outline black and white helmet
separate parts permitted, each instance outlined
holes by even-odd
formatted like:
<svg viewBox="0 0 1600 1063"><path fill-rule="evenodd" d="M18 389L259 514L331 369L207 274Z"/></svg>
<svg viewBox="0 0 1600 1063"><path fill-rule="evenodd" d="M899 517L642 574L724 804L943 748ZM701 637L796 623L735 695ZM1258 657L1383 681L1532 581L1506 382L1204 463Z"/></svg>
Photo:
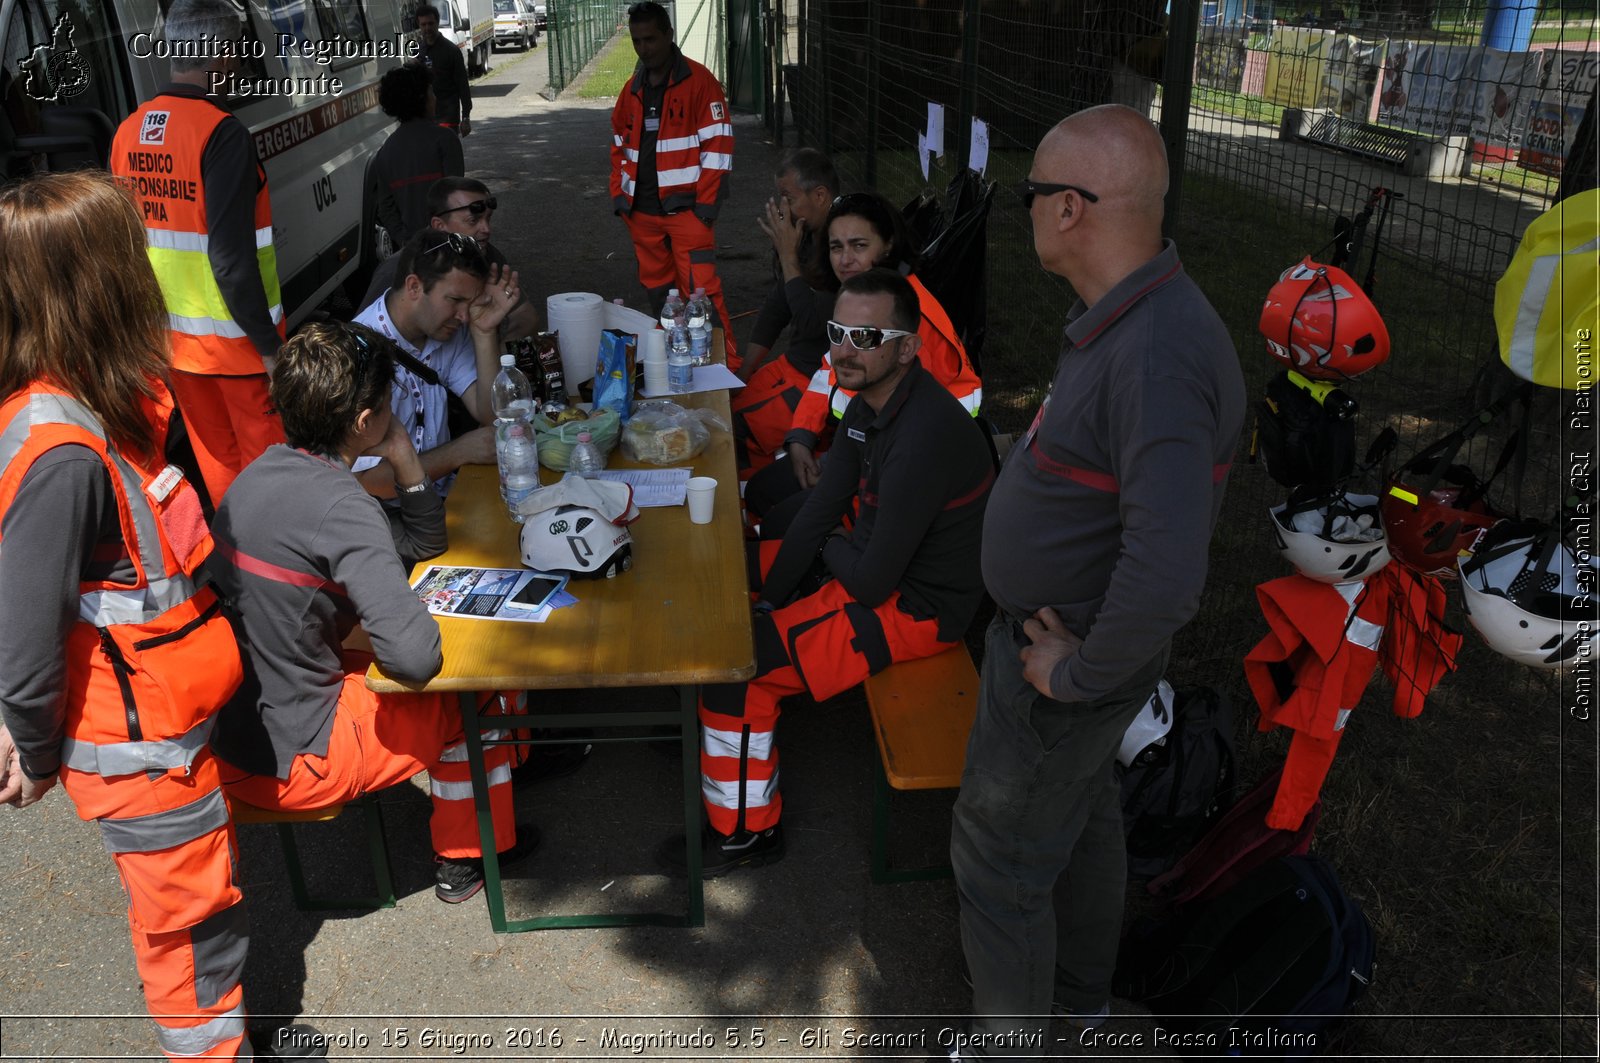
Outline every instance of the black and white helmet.
<svg viewBox="0 0 1600 1063"><path fill-rule="evenodd" d="M632 565L631 534L627 527L613 523L595 510L584 506L567 505L527 516L520 535L521 559L527 567L546 572L567 572L579 577L597 577L612 578L629 570Z"/></svg>
<svg viewBox="0 0 1600 1063"><path fill-rule="evenodd" d="M1376 496L1341 492L1302 502L1289 501L1270 509L1271 523L1279 551L1305 577L1328 584L1362 581L1388 565L1390 557Z"/></svg>
<svg viewBox="0 0 1600 1063"><path fill-rule="evenodd" d="M1155 691L1130 724L1125 732L1118 754L1118 761L1127 767L1146 762L1154 756L1154 751L1164 745L1173 725L1175 698L1173 688L1163 678Z"/></svg>
<svg viewBox="0 0 1600 1063"><path fill-rule="evenodd" d="M1468 620L1493 650L1514 661L1541 670L1560 670L1589 658L1590 640L1600 616L1595 595L1600 589L1600 577L1591 554L1581 554L1561 536L1559 526L1538 522L1503 520L1485 532L1473 554L1457 562Z"/></svg>

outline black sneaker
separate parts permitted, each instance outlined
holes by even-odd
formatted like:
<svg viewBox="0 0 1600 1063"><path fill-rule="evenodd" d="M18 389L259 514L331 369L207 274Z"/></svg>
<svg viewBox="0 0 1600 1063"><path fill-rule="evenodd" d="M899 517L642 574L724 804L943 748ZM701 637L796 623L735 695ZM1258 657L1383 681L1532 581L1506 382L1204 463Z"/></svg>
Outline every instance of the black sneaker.
<svg viewBox="0 0 1600 1063"><path fill-rule="evenodd" d="M543 745L529 747L526 761L512 770L511 775L514 789L521 790L540 782L565 776L574 772L584 764L593 750L593 744L584 742L574 742L555 745ZM534 733L548 735L556 732L545 731Z"/></svg>
<svg viewBox="0 0 1600 1063"><path fill-rule="evenodd" d="M483 863L481 857L453 858L436 855L435 890L436 897L445 903L458 904L474 896L484 887ZM514 864L532 854L537 848L541 840L540 830L532 823L520 823L515 827L518 841L510 848L497 854L502 867Z"/></svg>
<svg viewBox="0 0 1600 1063"><path fill-rule="evenodd" d="M708 827L702 829L702 877L714 878L741 867L758 867L779 861L786 851L781 823L760 832L740 831L731 836L722 834ZM658 858L673 874L687 874L684 834L678 834L667 840L658 850Z"/></svg>

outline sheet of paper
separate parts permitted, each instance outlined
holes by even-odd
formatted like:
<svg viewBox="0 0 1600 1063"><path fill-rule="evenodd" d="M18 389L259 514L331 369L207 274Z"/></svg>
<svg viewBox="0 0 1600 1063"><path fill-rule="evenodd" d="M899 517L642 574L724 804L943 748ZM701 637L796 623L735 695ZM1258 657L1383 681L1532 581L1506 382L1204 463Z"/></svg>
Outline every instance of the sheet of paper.
<svg viewBox="0 0 1600 1063"><path fill-rule="evenodd" d="M982 175L985 173L989 154L989 129L986 123L980 119L972 118L969 158L969 169Z"/></svg>
<svg viewBox="0 0 1600 1063"><path fill-rule="evenodd" d="M689 468L664 468L646 470L624 469L606 470L593 474L594 478L628 483L633 489L633 503L641 508L682 505L686 500L686 486L691 474Z"/></svg>
<svg viewBox="0 0 1600 1063"><path fill-rule="evenodd" d="M721 363L694 367L692 385L688 392L659 391L655 392L641 389L639 395L645 398L671 397L675 394L708 392L718 390L743 388L745 383Z"/></svg>
<svg viewBox="0 0 1600 1063"><path fill-rule="evenodd" d="M925 180L929 179L930 167L930 157L926 135L919 132L918 137L917 148L921 171Z"/></svg>
<svg viewBox="0 0 1600 1063"><path fill-rule="evenodd" d="M928 102L928 120L926 134L928 152L941 158L945 155L944 138L944 109L942 105L932 102Z"/></svg>

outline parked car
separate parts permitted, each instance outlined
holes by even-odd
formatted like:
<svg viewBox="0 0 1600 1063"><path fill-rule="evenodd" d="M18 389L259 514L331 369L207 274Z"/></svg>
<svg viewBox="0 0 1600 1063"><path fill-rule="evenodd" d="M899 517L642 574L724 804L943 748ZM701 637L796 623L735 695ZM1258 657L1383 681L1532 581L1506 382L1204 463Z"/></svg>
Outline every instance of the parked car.
<svg viewBox="0 0 1600 1063"><path fill-rule="evenodd" d="M539 32L544 32L547 28L547 4L543 2L537 2L533 4L535 14L536 26Z"/></svg>
<svg viewBox="0 0 1600 1063"><path fill-rule="evenodd" d="M538 28L534 13L528 0L494 0L494 47L511 46L519 50L525 50L537 44Z"/></svg>

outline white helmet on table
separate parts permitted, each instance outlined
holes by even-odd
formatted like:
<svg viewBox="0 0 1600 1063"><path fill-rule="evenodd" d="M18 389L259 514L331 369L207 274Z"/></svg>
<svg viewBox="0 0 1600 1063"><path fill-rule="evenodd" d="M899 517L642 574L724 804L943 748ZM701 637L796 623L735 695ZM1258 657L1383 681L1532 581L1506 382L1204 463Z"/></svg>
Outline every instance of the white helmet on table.
<svg viewBox="0 0 1600 1063"><path fill-rule="evenodd" d="M613 523L596 510L583 506L565 505L529 516L523 526L520 537L521 558L524 565L540 571L571 573L576 576L612 578L632 568L631 535L627 527Z"/></svg>

